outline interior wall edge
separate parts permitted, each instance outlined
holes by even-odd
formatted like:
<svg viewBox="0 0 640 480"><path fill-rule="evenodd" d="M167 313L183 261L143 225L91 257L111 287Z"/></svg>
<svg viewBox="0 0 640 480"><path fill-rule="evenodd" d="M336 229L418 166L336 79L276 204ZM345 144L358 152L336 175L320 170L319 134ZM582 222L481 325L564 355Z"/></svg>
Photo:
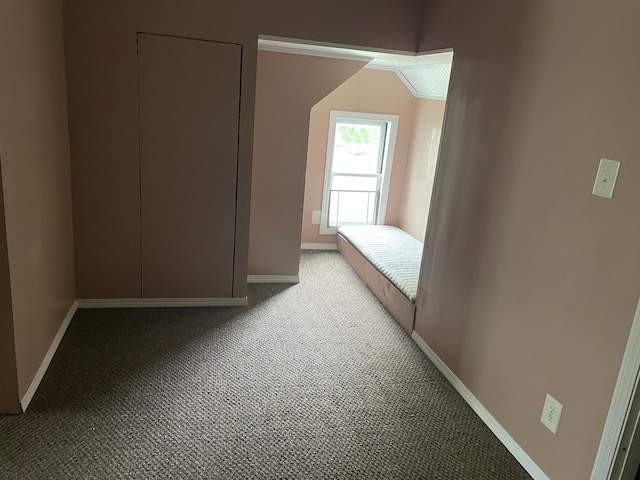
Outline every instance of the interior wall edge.
<svg viewBox="0 0 640 480"><path fill-rule="evenodd" d="M20 404L17 363L15 344L14 322L12 300L6 228L2 176L2 169L0 168L0 299L0 414L15 414L22 413L22 408ZM2 163L2 132L0 132L0 167Z"/></svg>

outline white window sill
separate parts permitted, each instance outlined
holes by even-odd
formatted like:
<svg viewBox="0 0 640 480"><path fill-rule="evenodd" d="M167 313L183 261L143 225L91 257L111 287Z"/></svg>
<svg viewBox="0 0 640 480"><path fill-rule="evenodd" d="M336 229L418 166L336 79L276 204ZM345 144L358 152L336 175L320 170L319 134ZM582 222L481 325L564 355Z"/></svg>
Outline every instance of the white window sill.
<svg viewBox="0 0 640 480"><path fill-rule="evenodd" d="M337 233L337 228L327 227L320 227L319 232L320 235L336 235Z"/></svg>

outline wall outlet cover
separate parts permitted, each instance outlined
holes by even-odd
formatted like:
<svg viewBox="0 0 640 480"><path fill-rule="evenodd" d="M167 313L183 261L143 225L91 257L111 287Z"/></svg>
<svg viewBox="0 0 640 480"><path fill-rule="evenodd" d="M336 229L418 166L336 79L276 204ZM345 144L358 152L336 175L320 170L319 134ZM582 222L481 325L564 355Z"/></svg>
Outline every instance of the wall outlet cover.
<svg viewBox="0 0 640 480"><path fill-rule="evenodd" d="M563 407L556 399L551 396L552 395L547 394L541 418L541 422L555 435L557 432L559 422Z"/></svg>
<svg viewBox="0 0 640 480"><path fill-rule="evenodd" d="M321 211L312 211L312 219L311 223L314 224L320 224L321 218Z"/></svg>

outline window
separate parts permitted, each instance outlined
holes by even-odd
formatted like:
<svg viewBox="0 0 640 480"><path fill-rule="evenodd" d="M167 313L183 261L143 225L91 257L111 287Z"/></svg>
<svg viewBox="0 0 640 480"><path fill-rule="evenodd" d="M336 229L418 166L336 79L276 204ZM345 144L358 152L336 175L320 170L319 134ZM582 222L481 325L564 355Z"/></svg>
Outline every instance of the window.
<svg viewBox="0 0 640 480"><path fill-rule="evenodd" d="M387 115L331 111L330 119L320 231L321 234L335 234L339 226L352 225L384 224L389 183L397 128L399 117L395 115Z"/></svg>

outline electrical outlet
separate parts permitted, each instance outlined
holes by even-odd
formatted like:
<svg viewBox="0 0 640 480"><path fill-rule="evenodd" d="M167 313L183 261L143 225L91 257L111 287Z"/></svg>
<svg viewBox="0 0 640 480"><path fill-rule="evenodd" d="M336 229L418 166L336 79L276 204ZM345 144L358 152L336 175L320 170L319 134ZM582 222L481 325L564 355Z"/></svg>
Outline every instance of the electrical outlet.
<svg viewBox="0 0 640 480"><path fill-rule="evenodd" d="M551 396L552 395L547 394L542 414L541 421L554 435L557 433L558 426L563 407L558 401Z"/></svg>
<svg viewBox="0 0 640 480"><path fill-rule="evenodd" d="M314 224L320 224L321 220L321 211L312 211L312 219L311 223Z"/></svg>

